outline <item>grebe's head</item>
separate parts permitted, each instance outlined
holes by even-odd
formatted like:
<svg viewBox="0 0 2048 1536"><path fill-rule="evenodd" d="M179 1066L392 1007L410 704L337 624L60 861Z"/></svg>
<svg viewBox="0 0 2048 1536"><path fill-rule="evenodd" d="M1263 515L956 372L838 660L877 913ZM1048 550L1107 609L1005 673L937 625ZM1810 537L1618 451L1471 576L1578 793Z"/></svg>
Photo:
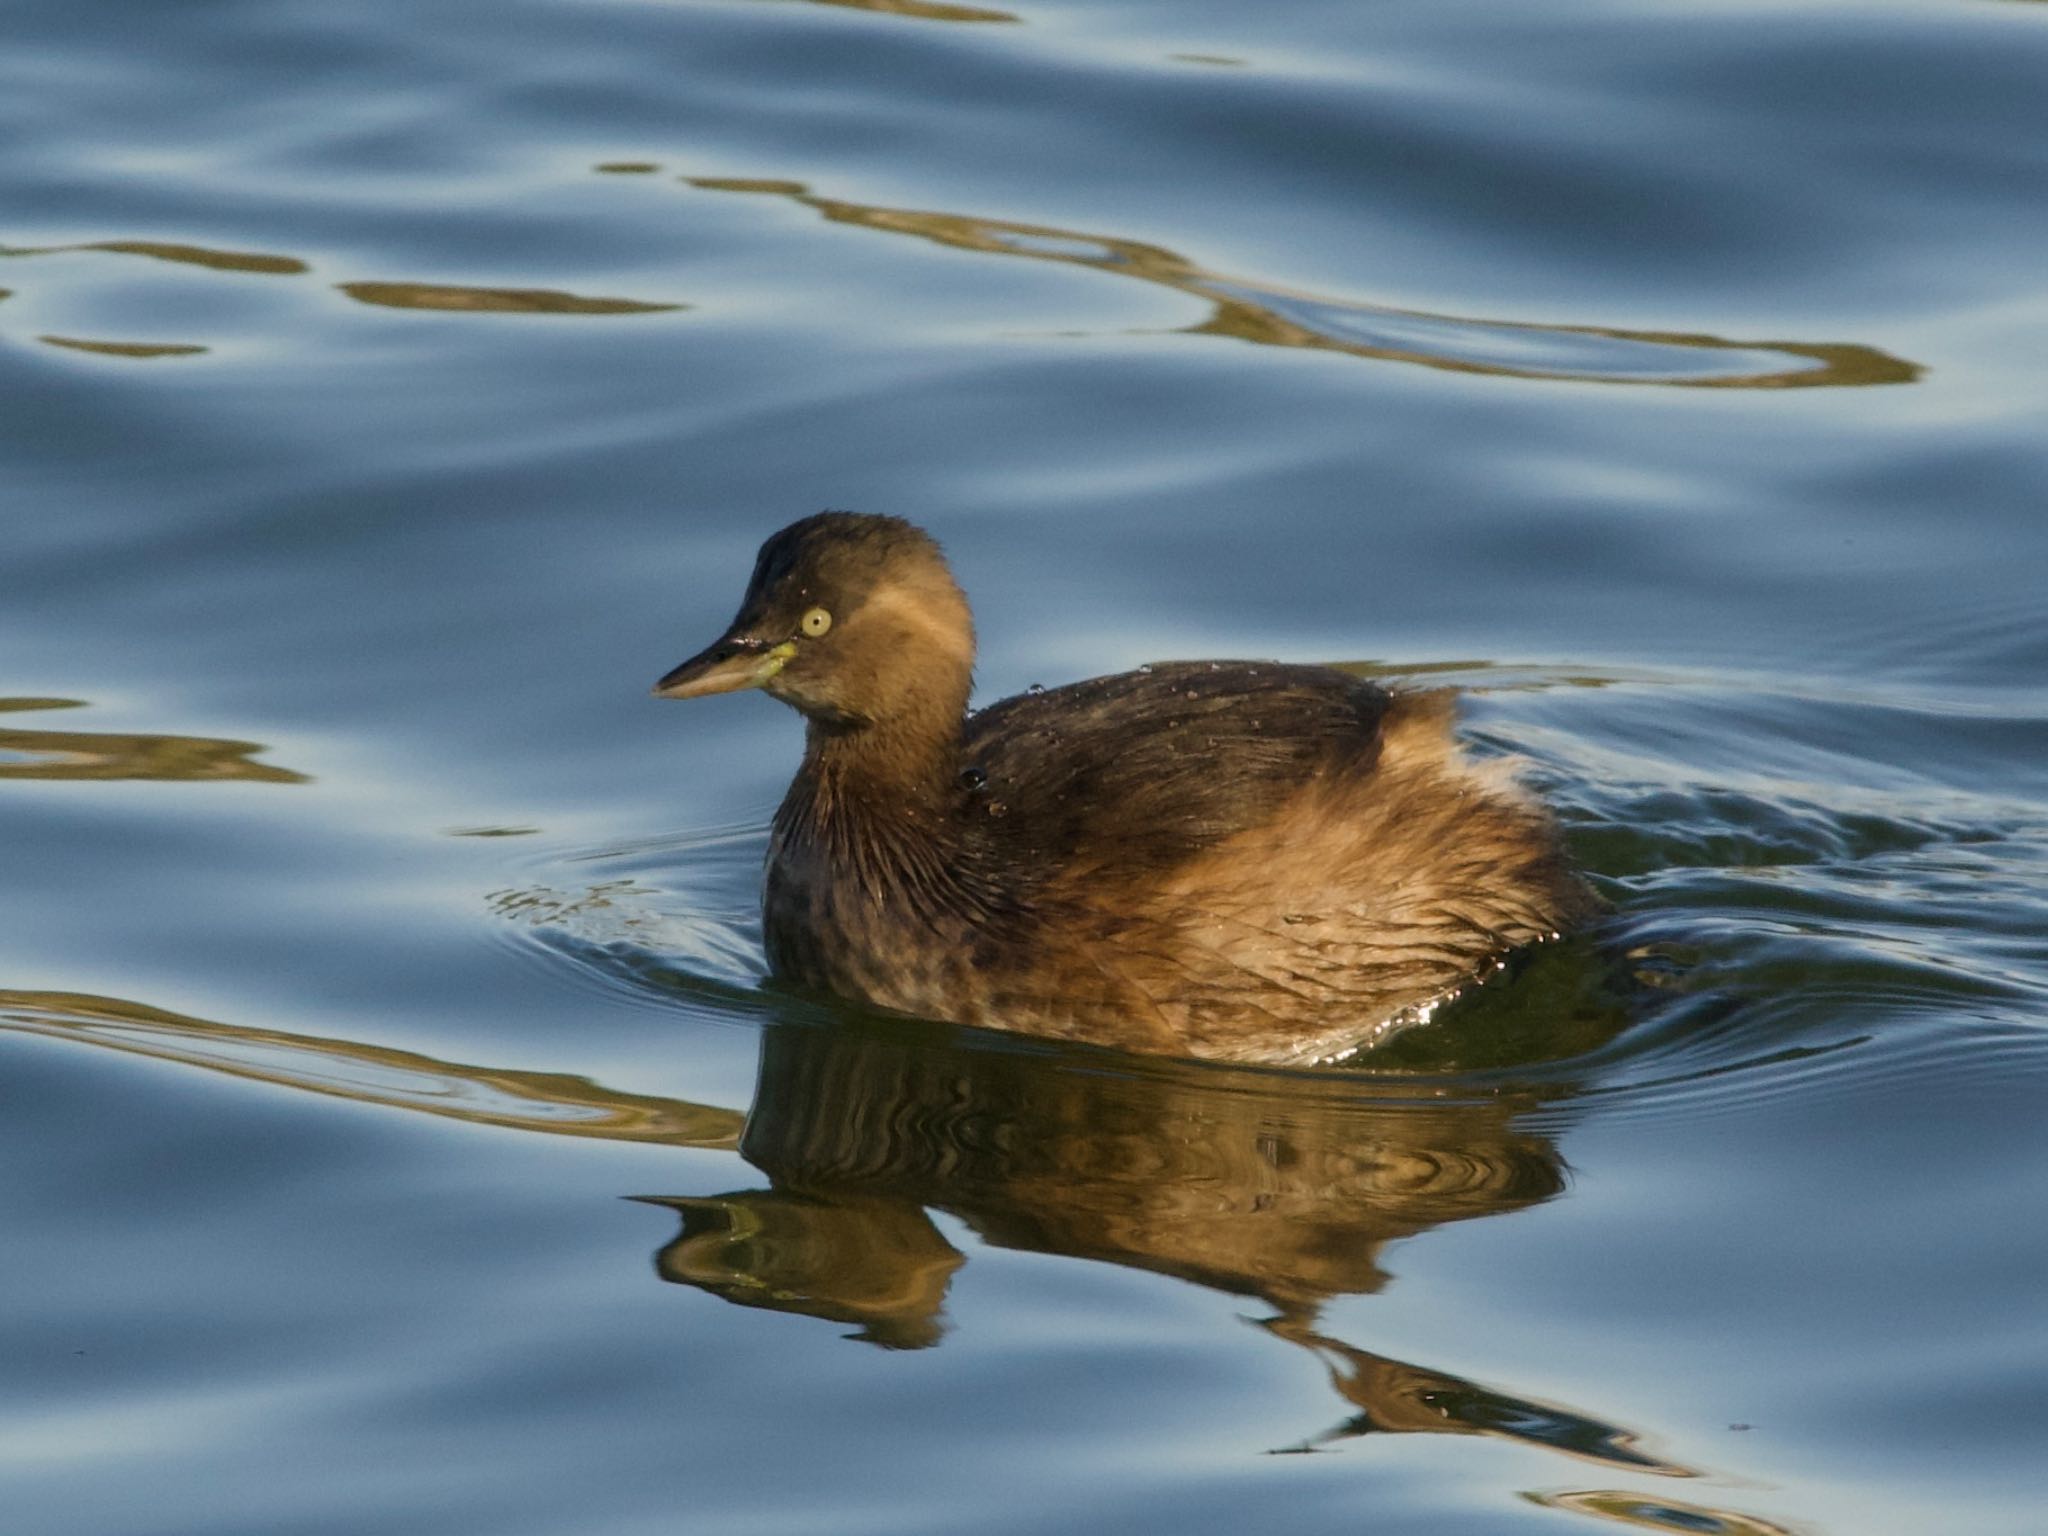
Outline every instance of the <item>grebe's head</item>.
<svg viewBox="0 0 2048 1536"><path fill-rule="evenodd" d="M785 527L763 544L738 614L720 639L664 676L653 691L662 698L686 698L758 687L826 726L851 729L914 716L948 716L956 724L967 698L975 654L970 611L935 541L907 521L885 516L828 510Z"/></svg>

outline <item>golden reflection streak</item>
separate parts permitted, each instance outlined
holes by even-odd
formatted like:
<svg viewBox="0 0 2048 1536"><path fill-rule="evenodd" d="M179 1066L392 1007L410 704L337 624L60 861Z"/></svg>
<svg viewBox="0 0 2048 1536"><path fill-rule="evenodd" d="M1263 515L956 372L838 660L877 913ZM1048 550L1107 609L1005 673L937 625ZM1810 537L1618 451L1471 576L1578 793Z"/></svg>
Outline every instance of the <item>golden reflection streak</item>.
<svg viewBox="0 0 2048 1536"><path fill-rule="evenodd" d="M229 1024L187 1016L122 999L58 991L0 990L0 1030L75 1041L354 1101L428 1113L462 1121L552 1134L723 1150L737 1146L743 1116L729 1109L612 1091L579 1076L476 1067L391 1048Z"/></svg>
<svg viewBox="0 0 2048 1536"><path fill-rule="evenodd" d="M252 760L253 754L267 750L263 744L234 740L172 735L76 732L0 728L0 753L20 754L40 760L25 762L0 760L0 778L63 780L245 781L294 784L310 782L309 775ZM26 712L83 707L83 700L0 697L0 712Z"/></svg>
<svg viewBox="0 0 2048 1536"><path fill-rule="evenodd" d="M116 240L51 246L0 248L0 256L26 256L80 252L101 252L141 256L164 261L221 270L272 275L296 275L311 271L309 264L296 258L259 253L234 252L181 243L126 240Z"/></svg>
<svg viewBox="0 0 2048 1536"><path fill-rule="evenodd" d="M996 219L853 203L812 194L804 183L765 178L681 177L686 184L704 190L783 196L814 209L832 222L914 237L968 251L1070 264L1144 281L1202 298L1215 306L1209 319L1183 332L1227 336L1254 343L1417 364L1449 371L1528 379L1701 388L1786 388L1907 383L1922 376L1921 366L1860 344L1732 340L1696 333L1628 330L1584 325L1547 325L1447 315L1293 293L1208 272L1167 248L1110 236ZM1290 301L1390 323L1479 330L1507 344L1530 338L1585 338L1692 352L1775 353L1816 366L1688 377L1505 363L1325 334L1282 312Z"/></svg>
<svg viewBox="0 0 2048 1536"><path fill-rule="evenodd" d="M1751 1516L1722 1511L1671 1499L1623 1491L1591 1490L1550 1494L1534 1493L1524 1495L1529 1501L1544 1507L1616 1521L1641 1529L1683 1536L1793 1536L1786 1527Z"/></svg>
<svg viewBox="0 0 2048 1536"><path fill-rule="evenodd" d="M45 335L40 335L37 340L52 346L99 355L145 359L202 355L210 350L207 346L196 344L121 342Z"/></svg>
<svg viewBox="0 0 2048 1536"><path fill-rule="evenodd" d="M811 0L811 3L928 20L968 23L1017 23L1021 18L1009 12L951 3L939 3L935 0Z"/></svg>
<svg viewBox="0 0 2048 1536"><path fill-rule="evenodd" d="M336 285L340 291L359 302L384 307L438 311L596 315L620 315L678 311L690 307L679 303L657 303L623 299L584 297L557 290L537 289L511 289L404 282L351 282Z"/></svg>

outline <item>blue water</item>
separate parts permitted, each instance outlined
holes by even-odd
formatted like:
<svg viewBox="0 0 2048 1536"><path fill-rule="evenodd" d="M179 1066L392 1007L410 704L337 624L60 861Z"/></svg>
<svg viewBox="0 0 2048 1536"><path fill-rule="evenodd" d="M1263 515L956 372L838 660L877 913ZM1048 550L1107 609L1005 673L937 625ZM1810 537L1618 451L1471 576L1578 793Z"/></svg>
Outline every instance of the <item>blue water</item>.
<svg viewBox="0 0 2048 1536"><path fill-rule="evenodd" d="M159 5L16 0L0 61L0 1137L1 1502L9 1529L86 1536L270 1533L1014 1532L2039 1532L2048 1495L2048 1028L2047 5L1997 0L1002 5L791 0ZM762 536L828 504L910 515L942 537L977 608L982 698L1169 657L1273 655L1464 687L1474 743L1524 758L1616 912L1602 943L1559 946L1348 1072L1222 1071L863 1016L765 984L753 901L767 818L797 757L798 722L765 698L656 704L647 685L724 625Z"/></svg>

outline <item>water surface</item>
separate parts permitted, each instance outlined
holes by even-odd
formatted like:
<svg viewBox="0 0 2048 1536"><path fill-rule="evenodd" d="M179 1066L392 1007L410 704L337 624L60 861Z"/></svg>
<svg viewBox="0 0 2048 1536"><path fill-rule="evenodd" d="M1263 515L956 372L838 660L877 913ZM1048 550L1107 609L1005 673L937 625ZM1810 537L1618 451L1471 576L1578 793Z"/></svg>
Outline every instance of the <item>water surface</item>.
<svg viewBox="0 0 2048 1536"><path fill-rule="evenodd" d="M2048 1223L2048 715L2044 7L2024 0L1286 4L602 3L80 6L23 0L0 58L0 455L10 492L0 583L0 1197L8 1230L0 1491L20 1528L78 1533L1205 1531L2037 1532L2048 1488ZM765 981L753 900L766 823L797 753L796 721L763 698L657 705L647 684L724 625L763 535L827 504L911 515L943 538L978 609L982 698L1167 657L1278 656L1462 688L1476 747L1524 758L1616 912L1600 938L1550 948L1348 1071L1245 1072L862 1016Z"/></svg>

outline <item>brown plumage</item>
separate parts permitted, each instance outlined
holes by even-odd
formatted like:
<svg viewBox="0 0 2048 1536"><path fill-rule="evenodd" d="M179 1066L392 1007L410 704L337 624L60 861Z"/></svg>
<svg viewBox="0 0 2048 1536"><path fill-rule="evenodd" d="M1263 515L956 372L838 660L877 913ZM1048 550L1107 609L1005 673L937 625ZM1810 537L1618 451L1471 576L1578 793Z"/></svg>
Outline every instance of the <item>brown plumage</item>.
<svg viewBox="0 0 2048 1536"><path fill-rule="evenodd" d="M1582 922L1597 903L1568 865L1552 822L1499 765L1468 762L1453 739L1450 695L1388 690L1329 668L1246 662L1180 662L1018 696L966 714L975 643L969 609L933 540L896 518L828 511L787 527L764 544L739 614L720 641L663 677L656 693L685 698L758 685L808 718L805 759L775 819L763 896L766 944L773 969L795 982L911 1014L1150 1051L1244 1061L1305 1062L1337 1057L1490 970L1507 951Z"/></svg>

